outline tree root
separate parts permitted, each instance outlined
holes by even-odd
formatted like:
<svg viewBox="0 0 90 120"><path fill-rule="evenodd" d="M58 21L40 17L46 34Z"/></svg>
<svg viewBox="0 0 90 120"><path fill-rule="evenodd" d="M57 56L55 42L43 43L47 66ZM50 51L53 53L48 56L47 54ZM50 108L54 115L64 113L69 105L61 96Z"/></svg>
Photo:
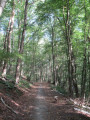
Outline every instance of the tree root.
<svg viewBox="0 0 90 120"><path fill-rule="evenodd" d="M13 112L13 113L18 114L18 112L14 111L11 107L6 104L2 97L1 96L1 101L7 108Z"/></svg>

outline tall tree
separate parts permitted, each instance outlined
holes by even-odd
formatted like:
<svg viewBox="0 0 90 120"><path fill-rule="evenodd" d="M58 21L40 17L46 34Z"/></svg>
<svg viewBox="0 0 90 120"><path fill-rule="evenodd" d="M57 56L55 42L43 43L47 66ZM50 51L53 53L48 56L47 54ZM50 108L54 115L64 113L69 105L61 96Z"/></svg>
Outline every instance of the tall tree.
<svg viewBox="0 0 90 120"><path fill-rule="evenodd" d="M64 14L63 15L64 20L65 22L65 26L66 40L68 48L68 54L67 52L68 62L68 73L69 79L68 77L69 83L69 87L70 95L73 96L73 84L75 88L76 95L78 98L78 89L76 80L75 71L76 73L75 59L74 53L73 50L71 38L72 34L73 30L72 32L72 27L70 21L71 21L70 18L70 2L71 1L67 0L67 4L66 7L67 11L66 16L66 20ZM64 11L64 8L63 9Z"/></svg>
<svg viewBox="0 0 90 120"><path fill-rule="evenodd" d="M83 58L83 62L82 75L81 89L81 96L84 97L85 95L85 90L87 78L87 49L86 45L88 41L87 39L88 35L88 31L89 27L87 27L88 22L87 24L88 19L87 18L87 14L86 1L84 0L83 5L84 3L83 7L84 5L84 12L85 14L84 19L85 17L84 23L85 21L84 30L84 45L85 43L84 49Z"/></svg>
<svg viewBox="0 0 90 120"><path fill-rule="evenodd" d="M22 54L23 53L24 45L24 41L26 28L27 22L27 14L28 4L28 0L25 1L25 5L24 18L24 23L23 27L22 36L20 44L19 54ZM16 84L20 83L19 82L20 76L20 70L21 60L22 59L18 58L16 68L16 72L15 76L16 80Z"/></svg>
<svg viewBox="0 0 90 120"><path fill-rule="evenodd" d="M9 20L8 26L5 39L4 44L4 50L8 53L12 52L11 51L11 34L13 30L14 21L15 11L15 4L14 0L13 1L13 6L11 16ZM5 77L7 72L7 67L8 61L6 60L5 59L2 72L2 76Z"/></svg>

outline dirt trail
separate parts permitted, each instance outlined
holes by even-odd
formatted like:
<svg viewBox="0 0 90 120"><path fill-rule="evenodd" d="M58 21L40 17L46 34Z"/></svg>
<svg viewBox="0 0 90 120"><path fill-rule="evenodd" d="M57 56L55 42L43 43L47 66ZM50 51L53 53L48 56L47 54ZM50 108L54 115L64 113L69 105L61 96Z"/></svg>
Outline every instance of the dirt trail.
<svg viewBox="0 0 90 120"><path fill-rule="evenodd" d="M8 103L18 114L17 115L15 114L11 111L4 107L0 112L1 113L0 115L2 115L0 120L90 120L90 115L88 118L87 116L80 113L77 113L74 109L73 105L68 102L67 99L58 93L50 89L49 85L46 83L35 83L33 87L30 89L23 89L25 90L25 94L24 94L18 99L14 101L15 100L11 100L12 104ZM54 97L54 96L58 96L58 102L55 102ZM4 104L0 103L2 106L3 108L3 105ZM7 104L7 101L6 102Z"/></svg>
<svg viewBox="0 0 90 120"><path fill-rule="evenodd" d="M32 118L29 120L89 120L90 118L88 118L85 116L81 114L77 113L75 112L77 111L74 111L73 105L67 102L67 98L64 97L58 93L50 89L51 88L47 86L49 85L45 83L38 83L34 86L37 86L33 89L36 90L36 94L34 104L34 108L32 114ZM58 96L58 100L56 103L54 97L54 96Z"/></svg>
<svg viewBox="0 0 90 120"><path fill-rule="evenodd" d="M34 119L37 120L47 120L48 110L47 106L46 105L45 97L44 94L43 87L40 83L40 85L37 90L37 95L35 101L35 106L36 106L35 110Z"/></svg>

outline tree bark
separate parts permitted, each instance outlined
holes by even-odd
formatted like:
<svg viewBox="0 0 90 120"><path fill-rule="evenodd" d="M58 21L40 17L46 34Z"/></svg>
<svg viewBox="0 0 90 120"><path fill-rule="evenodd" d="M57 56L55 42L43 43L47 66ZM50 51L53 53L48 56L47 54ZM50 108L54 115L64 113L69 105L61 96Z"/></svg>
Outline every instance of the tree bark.
<svg viewBox="0 0 90 120"><path fill-rule="evenodd" d="M4 50L8 53L12 52L11 51L11 34L13 30L14 19L15 13L15 5L14 0L13 0L13 4L12 15L9 20L8 28L7 31L5 40L4 45ZM5 77L7 72L7 68L8 60L5 60L4 63L2 72L2 76Z"/></svg>
<svg viewBox="0 0 90 120"><path fill-rule="evenodd" d="M26 28L27 20L27 12L28 4L28 0L25 1L25 5L24 18L24 24L22 34L21 42L20 43L20 47L19 54L23 54L24 46L24 41ZM16 84L20 83L19 82L20 74L20 70L21 60L22 59L18 58L16 68L16 75L15 73Z"/></svg>
<svg viewBox="0 0 90 120"><path fill-rule="evenodd" d="M72 53L72 49L70 37L70 23L69 18L70 20L69 16L70 18L69 5L69 0L67 0L67 14L66 27L66 37L68 49L68 70L69 80L68 78L69 84L69 88L70 96L73 96L73 86L72 73L71 63L72 61L71 62L72 58L71 57Z"/></svg>
<svg viewBox="0 0 90 120"><path fill-rule="evenodd" d="M85 45L84 51L84 55L82 56L84 56L83 63L82 75L81 88L81 94L82 98L84 98L86 85L87 77L87 55L86 57L87 49ZM87 23L86 12L86 7L85 0L84 1L84 6L85 16L85 20L84 33L84 42L86 46L87 37L86 34L86 27Z"/></svg>
<svg viewBox="0 0 90 120"><path fill-rule="evenodd" d="M73 94L75 88L76 97L78 97L78 88L76 78L76 74L75 76L76 72L75 57L73 51L71 40L72 31L71 30L70 17L70 13L69 0L67 0L67 17L65 21L65 17L63 13L63 17L65 25L66 38L68 49L67 55L68 59L68 75L69 89L70 96L74 97L73 96Z"/></svg>
<svg viewBox="0 0 90 120"><path fill-rule="evenodd" d="M1 16L3 11L6 4L7 0L0 0L0 16Z"/></svg>
<svg viewBox="0 0 90 120"><path fill-rule="evenodd" d="M86 50L85 48L84 54L83 67L82 72L82 76L81 89L81 96L84 97L85 92L86 80L87 79L86 76L86 72L87 74L86 69L87 61L86 54Z"/></svg>
<svg viewBox="0 0 90 120"><path fill-rule="evenodd" d="M52 26L52 62L53 62L52 66L52 70L53 72L52 73L53 83L55 86L55 61L54 48L54 28Z"/></svg>
<svg viewBox="0 0 90 120"><path fill-rule="evenodd" d="M88 100L90 97L90 50L88 53L88 81L89 79L88 88ZM88 36L88 43L90 44L90 38ZM90 45L89 45L88 49L90 49ZM88 35L90 32L90 31L88 31ZM89 27L90 28L90 24ZM89 30L90 30L90 29L89 29Z"/></svg>

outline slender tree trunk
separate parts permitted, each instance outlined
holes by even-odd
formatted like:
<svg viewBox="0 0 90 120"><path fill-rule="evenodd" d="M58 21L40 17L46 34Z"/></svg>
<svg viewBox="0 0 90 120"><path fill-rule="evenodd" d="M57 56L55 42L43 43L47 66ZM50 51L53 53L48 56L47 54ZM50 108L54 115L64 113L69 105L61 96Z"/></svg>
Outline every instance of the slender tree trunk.
<svg viewBox="0 0 90 120"><path fill-rule="evenodd" d="M49 56L49 70L50 74L48 78L48 81L51 82L52 78L52 69L51 60L51 56Z"/></svg>
<svg viewBox="0 0 90 120"><path fill-rule="evenodd" d="M6 4L7 0L0 0L0 16L1 16L3 11Z"/></svg>
<svg viewBox="0 0 90 120"><path fill-rule="evenodd" d="M78 87L76 77L76 70L75 57L72 51L72 76L73 84L76 96L77 97L79 97Z"/></svg>
<svg viewBox="0 0 90 120"><path fill-rule="evenodd" d="M44 77L45 81L49 82L48 81L48 74L47 76L48 69L46 64L45 69L45 77L44 75L45 79Z"/></svg>
<svg viewBox="0 0 90 120"><path fill-rule="evenodd" d="M59 84L59 80L58 71L59 67L57 65L55 68L55 78L56 84L55 82L56 86Z"/></svg>
<svg viewBox="0 0 90 120"><path fill-rule="evenodd" d="M16 77L18 82L19 81L20 73L20 67L21 59L19 57L17 60L15 75L15 79ZM19 31L18 42L18 53L20 50L20 46L21 34L21 21L18 20L18 27Z"/></svg>
<svg viewBox="0 0 90 120"><path fill-rule="evenodd" d="M82 74L82 78L81 91L81 96L84 97L85 92L86 80L86 67L87 61L86 54L86 50L85 48L84 55L83 65Z"/></svg>
<svg viewBox="0 0 90 120"><path fill-rule="evenodd" d="M52 26L52 64L53 62L52 66L52 70L53 72L52 73L53 83L55 86L55 61L54 48L54 28Z"/></svg>
<svg viewBox="0 0 90 120"><path fill-rule="evenodd" d="M88 82L89 80L88 85L88 91L89 89L88 94L88 100L90 97L90 50L88 53ZM88 35L88 43L90 44L90 37ZM90 45L89 45L88 49L90 49ZM88 30L88 34L90 33ZM89 27L90 28L90 24ZM89 30L90 30L90 29L89 29Z"/></svg>
<svg viewBox="0 0 90 120"><path fill-rule="evenodd" d="M63 12L63 17L65 25L66 38L68 49L67 55L68 59L68 75L69 89L70 96L74 97L73 96L73 94L75 88L76 97L78 97L78 88L76 78L76 74L75 76L76 72L75 57L73 51L71 40L72 31L71 31L70 16L70 11L69 4L69 0L67 0L67 17L65 21L65 16ZM63 11L64 13L64 8Z"/></svg>
<svg viewBox="0 0 90 120"><path fill-rule="evenodd" d="M7 74L10 74L14 72L13 70L12 72L12 66L13 68L12 61L12 57L9 61L7 72ZM12 31L11 44L11 48L10 52L15 52L13 51L14 49L14 33L12 29Z"/></svg>
<svg viewBox="0 0 90 120"><path fill-rule="evenodd" d="M14 19L15 13L15 5L14 0L13 0L13 4L12 15L10 18L7 31L5 40L4 44L4 48L7 53L10 53L11 51L11 34L13 30ZM5 77L7 72L7 68L8 60L5 60L4 63L2 72L2 76ZM6 44L7 44L7 45L6 46Z"/></svg>
<svg viewBox="0 0 90 120"><path fill-rule="evenodd" d="M6 72L7 68L6 70L7 66L7 60L5 60L4 59L3 64L2 68L3 66L2 71L2 77L6 76ZM4 51L7 52L7 33L9 28L8 27L6 34L4 44Z"/></svg>
<svg viewBox="0 0 90 120"><path fill-rule="evenodd" d="M72 74L72 70L71 65L72 61L70 60L72 60L71 56L72 58L71 54L72 56L72 49L70 37L70 19L69 21L70 17L70 13L69 10L70 12L69 7L69 0L67 0L67 14L66 27L66 36L68 49L68 68L69 82L69 88L70 96L73 96L73 85Z"/></svg>
<svg viewBox="0 0 90 120"><path fill-rule="evenodd" d="M23 53L24 45L24 41L26 28L27 20L27 12L28 4L28 0L25 1L25 5L24 18L24 24L22 33L22 37L21 40L19 53L22 54ZM19 82L20 74L20 70L21 60L22 59L18 58L16 68L16 75L15 76L16 80L16 84L20 83Z"/></svg>
<svg viewBox="0 0 90 120"><path fill-rule="evenodd" d="M88 87L89 85L89 91L88 100L90 97L90 54L89 52L88 59L88 65L89 67L88 72L89 76L88 77L89 83Z"/></svg>
<svg viewBox="0 0 90 120"><path fill-rule="evenodd" d="M69 91L71 98L73 95L73 85L72 72L72 46L70 36L70 15L69 4L69 0L67 0L67 14L66 12L67 16L65 20L64 7L63 5L63 16L65 27L65 35L67 46L68 50L67 48L67 52L68 66L68 81L69 87Z"/></svg>
<svg viewBox="0 0 90 120"><path fill-rule="evenodd" d="M36 79L35 68L35 60L36 62L35 56L36 58L35 54L36 50L35 46L35 42L33 38L33 79L35 80Z"/></svg>
<svg viewBox="0 0 90 120"><path fill-rule="evenodd" d="M43 71L42 70L42 65L40 68L40 82L44 81L43 80L42 77L43 79L42 75Z"/></svg>
<svg viewBox="0 0 90 120"><path fill-rule="evenodd" d="M81 95L83 99L85 95L86 82L87 80L87 55L86 57L87 50L85 45L84 51L84 55L82 56L84 56L83 63L82 75L81 88ZM85 16L85 20L84 33L84 42L86 46L86 38L87 40L86 35L86 27L87 23L86 18L87 20L86 15L86 7L85 0L84 0L84 4Z"/></svg>

